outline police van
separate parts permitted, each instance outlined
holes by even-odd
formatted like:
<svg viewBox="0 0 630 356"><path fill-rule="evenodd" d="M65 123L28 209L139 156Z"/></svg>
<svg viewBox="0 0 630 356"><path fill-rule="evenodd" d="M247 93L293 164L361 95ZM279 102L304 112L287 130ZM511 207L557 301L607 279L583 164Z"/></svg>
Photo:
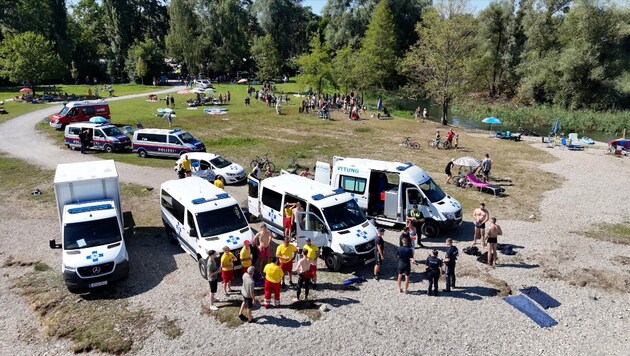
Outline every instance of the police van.
<svg viewBox="0 0 630 356"><path fill-rule="evenodd" d="M133 152L137 153L142 159L148 156L177 157L189 152L206 152L205 145L188 132L178 129L139 129L134 132L132 143Z"/></svg>
<svg viewBox="0 0 630 356"><path fill-rule="evenodd" d="M76 123L67 125L64 132L64 142L68 148L74 149L82 147L79 136L81 130L88 129L89 133L89 140L88 149L101 150L109 153L115 151L119 151L131 149L131 142L130 138L114 125L85 122L81 123Z"/></svg>
<svg viewBox="0 0 630 356"><path fill-rule="evenodd" d="M283 219L283 208L286 203L300 202L304 210L295 214L295 229L298 248L302 248L308 238L321 249L323 258L328 268L333 271L338 271L342 265L350 265L360 263L367 264L374 261L374 255L376 228L368 222L366 216L353 197L341 189L334 189L329 186L307 178L284 172L279 176L268 178L261 181L251 176L248 179L248 206L250 214L259 218L271 231L280 236L284 236Z"/></svg>
<svg viewBox="0 0 630 356"><path fill-rule="evenodd" d="M252 241L253 235L246 218L236 200L223 190L215 186L211 183L199 177L189 177L183 179L173 180L162 183L160 193L160 207L162 219L167 236L172 243L177 243L198 262L201 275L206 278L206 261L208 257L207 250L213 250L219 253L225 245L237 256L245 241ZM240 268L240 260L234 267Z"/></svg>
<svg viewBox="0 0 630 356"><path fill-rule="evenodd" d="M97 116L104 117L109 124L111 121L110 109L107 102L103 100L93 100L89 101L87 100L83 101L67 102L59 113L50 116L49 121L49 125L58 129L62 129L68 124L72 123L89 121L92 117Z"/></svg>
<svg viewBox="0 0 630 356"><path fill-rule="evenodd" d="M424 170L410 162L405 163L353 158L346 158L334 156L332 168L327 162L316 162L315 180L343 190L351 194L363 210L379 224L391 226L405 222L407 212L416 204L426 220L421 229L422 234L429 237L435 237L442 231L459 227L462 222L462 208L460 203L452 197L446 194Z"/></svg>

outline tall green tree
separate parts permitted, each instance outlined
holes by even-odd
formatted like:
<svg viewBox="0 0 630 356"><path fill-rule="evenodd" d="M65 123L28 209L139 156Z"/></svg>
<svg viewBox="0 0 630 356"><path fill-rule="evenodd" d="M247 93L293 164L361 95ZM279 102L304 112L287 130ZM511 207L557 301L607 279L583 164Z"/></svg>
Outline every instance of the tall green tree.
<svg viewBox="0 0 630 356"><path fill-rule="evenodd" d="M169 17L169 30L166 39L166 48L168 55L173 57L182 62L190 72L195 73L201 72L202 66L202 62L201 46L199 42L199 36L201 35L200 20L195 11L195 0L172 0L168 9Z"/></svg>
<svg viewBox="0 0 630 356"><path fill-rule="evenodd" d="M481 11L479 15L479 33L483 55L479 68L486 83L491 97L501 94L501 85L504 81L505 67L505 58L508 49L509 27L512 20L512 16L514 9L514 0L504 0L500 2L491 2L488 7Z"/></svg>
<svg viewBox="0 0 630 356"><path fill-rule="evenodd" d="M112 56L111 60L112 64L108 66L108 73L112 78L120 80L123 74L128 51L133 41L132 27L134 22L135 9L130 8L127 0L103 0L103 5L106 16L106 20L105 27L110 45L110 49Z"/></svg>
<svg viewBox="0 0 630 356"><path fill-rule="evenodd" d="M296 62L300 69L301 74L299 78L301 83L310 86L316 86L318 93L322 93L322 86L334 86L332 63L330 49L326 44L322 42L318 35L311 38L310 49L310 53L304 54L296 59Z"/></svg>
<svg viewBox="0 0 630 356"><path fill-rule="evenodd" d="M387 0L381 0L375 8L369 25L364 37L361 42L361 48L358 54L362 64L361 67L356 68L360 73L355 73L355 75L363 74L362 78L367 87L377 87L382 89L389 85L390 88L396 74L398 58L396 52L397 40L394 28L394 19L388 5ZM368 88L357 88L362 90Z"/></svg>
<svg viewBox="0 0 630 356"><path fill-rule="evenodd" d="M161 74L164 61L164 57L158 44L152 39L146 39L143 41L136 41L131 47L128 52L128 56L126 60L126 72L130 81L135 81L138 79L144 84L144 79L148 79L159 76Z"/></svg>
<svg viewBox="0 0 630 356"><path fill-rule="evenodd" d="M423 10L422 21L417 28L419 39L418 43L412 47L405 57L403 64L404 72L408 77L411 89L416 92L425 93L439 104L441 108L441 118L442 124L446 125L450 104L467 91L473 78L470 58L474 58L476 45L475 36L476 23L474 19L467 11L467 0L441 0L436 2L435 6Z"/></svg>
<svg viewBox="0 0 630 356"><path fill-rule="evenodd" d="M67 69L58 54L54 52L53 44L40 34L29 32L19 34L9 35L2 41L0 48L0 77L8 78L11 82L18 83L24 81L27 83L40 83L47 80L57 79L64 75Z"/></svg>
<svg viewBox="0 0 630 356"><path fill-rule="evenodd" d="M354 88L358 87L357 78L355 75L355 67L361 64L355 52L351 46L349 45L340 49L335 52L335 56L332 61L332 67L333 77L336 83L346 92Z"/></svg>
<svg viewBox="0 0 630 356"><path fill-rule="evenodd" d="M99 1L95 0L81 0L71 6L72 10L68 20L68 30L73 43L72 60L75 64L76 73L79 79L87 76L91 77L104 78L105 70L101 65L101 59L107 59L110 55L107 32L103 30L106 22L103 7Z"/></svg>
<svg viewBox="0 0 630 356"><path fill-rule="evenodd" d="M252 56L256 62L258 70L257 71L257 78L264 80L273 80L278 78L281 73L282 63L280 54L271 35L266 35L255 39L251 49Z"/></svg>

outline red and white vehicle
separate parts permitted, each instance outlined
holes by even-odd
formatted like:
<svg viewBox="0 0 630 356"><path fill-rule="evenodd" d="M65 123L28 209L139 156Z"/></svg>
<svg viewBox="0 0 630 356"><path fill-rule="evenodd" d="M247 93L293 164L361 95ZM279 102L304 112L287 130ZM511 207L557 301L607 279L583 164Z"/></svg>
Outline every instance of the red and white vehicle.
<svg viewBox="0 0 630 356"><path fill-rule="evenodd" d="M105 100L94 100L92 101L80 101L67 103L59 113L50 116L49 121L50 126L59 129L63 129L68 124L72 123L89 121L92 117L99 116L103 117L107 119L107 123L111 123L111 117L109 105Z"/></svg>

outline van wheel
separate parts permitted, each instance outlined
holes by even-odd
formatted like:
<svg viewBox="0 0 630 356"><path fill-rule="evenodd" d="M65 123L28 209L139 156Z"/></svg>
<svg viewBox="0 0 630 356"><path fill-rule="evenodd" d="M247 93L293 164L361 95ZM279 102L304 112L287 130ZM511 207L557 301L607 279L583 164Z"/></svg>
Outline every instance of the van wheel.
<svg viewBox="0 0 630 356"><path fill-rule="evenodd" d="M435 237L439 234L439 228L436 222L434 221L428 220L430 221L425 221L421 228L421 233L426 236L430 238Z"/></svg>
<svg viewBox="0 0 630 356"><path fill-rule="evenodd" d="M327 267L330 271L337 272L341 269L341 258L337 255L333 253L330 253L325 256L325 263Z"/></svg>
<svg viewBox="0 0 630 356"><path fill-rule="evenodd" d="M142 158L146 158L147 156L147 152L144 150L139 150L138 153L139 157Z"/></svg>
<svg viewBox="0 0 630 356"><path fill-rule="evenodd" d="M207 279L207 270L206 259L200 258L198 260L198 265L200 273L203 279Z"/></svg>
<svg viewBox="0 0 630 356"><path fill-rule="evenodd" d="M113 151L113 147L110 145L105 145L104 147L104 151L107 153L112 153Z"/></svg>

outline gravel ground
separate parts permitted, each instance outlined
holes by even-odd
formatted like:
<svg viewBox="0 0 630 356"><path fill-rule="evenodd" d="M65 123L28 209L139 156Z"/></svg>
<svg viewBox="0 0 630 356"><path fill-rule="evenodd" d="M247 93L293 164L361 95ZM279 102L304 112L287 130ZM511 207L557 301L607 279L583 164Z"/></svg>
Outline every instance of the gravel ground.
<svg viewBox="0 0 630 356"><path fill-rule="evenodd" d="M196 262L179 248L168 244L163 236L128 240L133 267L129 281L119 287L119 294L133 304L151 309L157 320L165 316L175 321L184 333L172 341L152 324L148 338L137 344L133 352L138 354L285 353L319 354L332 351L344 354L459 354L572 355L626 355L628 346L630 321L629 266L611 262L612 256L630 257L630 247L581 237L579 233L599 222L621 223L630 215L630 206L611 202L629 200L630 161L604 155L601 149L579 152L544 148L543 144L531 142L558 158L554 163L541 165L542 169L559 175L565 179L560 188L546 193L540 208L542 215L530 221L502 221L501 212L487 206L506 234L498 242L524 246L515 257L500 255L500 266L491 270L463 253L458 263L458 288L451 294L442 293L438 298L426 296L421 266L413 266L411 294L398 294L394 280L395 266L394 245L397 241L398 231L387 230L385 279L345 288L338 284L347 274L320 273L320 288L312 294L314 299L331 307L319 320L313 321L303 313L287 308L254 311L258 324L229 328L203 312L207 299L207 285L198 275ZM12 278L25 272L28 267L2 267L0 281L0 327L0 354L71 354L68 340L48 340L41 327L17 290L11 288ZM4 262L11 255L24 261L41 260L59 269L59 251L49 250L46 243L49 238L60 238L55 211L17 212L8 203L0 207L0 242L4 247L0 253L0 261ZM85 157L55 147L42 138L27 151L15 144L39 135L32 127L44 114L37 112L0 124L0 150L52 170L58 162L78 161ZM561 302L561 306L547 311L560 323L555 327L543 329L495 295L497 289L488 281L489 276L507 283L515 293L523 286L535 285ZM156 187L163 181L175 177L169 170L118 164L121 180ZM613 283L618 289L571 285L565 279L582 275L589 271L598 271L601 280ZM466 221L462 228L451 234L460 250L471 242L471 224ZM229 192L244 202L246 187L230 187ZM424 243L431 248L443 248L443 237ZM416 250L417 260L424 260L430 248ZM370 267L361 267L355 274L371 277ZM293 292L282 294L282 305L288 305ZM553 269L557 278L546 278ZM473 211L465 211L466 219Z"/></svg>

